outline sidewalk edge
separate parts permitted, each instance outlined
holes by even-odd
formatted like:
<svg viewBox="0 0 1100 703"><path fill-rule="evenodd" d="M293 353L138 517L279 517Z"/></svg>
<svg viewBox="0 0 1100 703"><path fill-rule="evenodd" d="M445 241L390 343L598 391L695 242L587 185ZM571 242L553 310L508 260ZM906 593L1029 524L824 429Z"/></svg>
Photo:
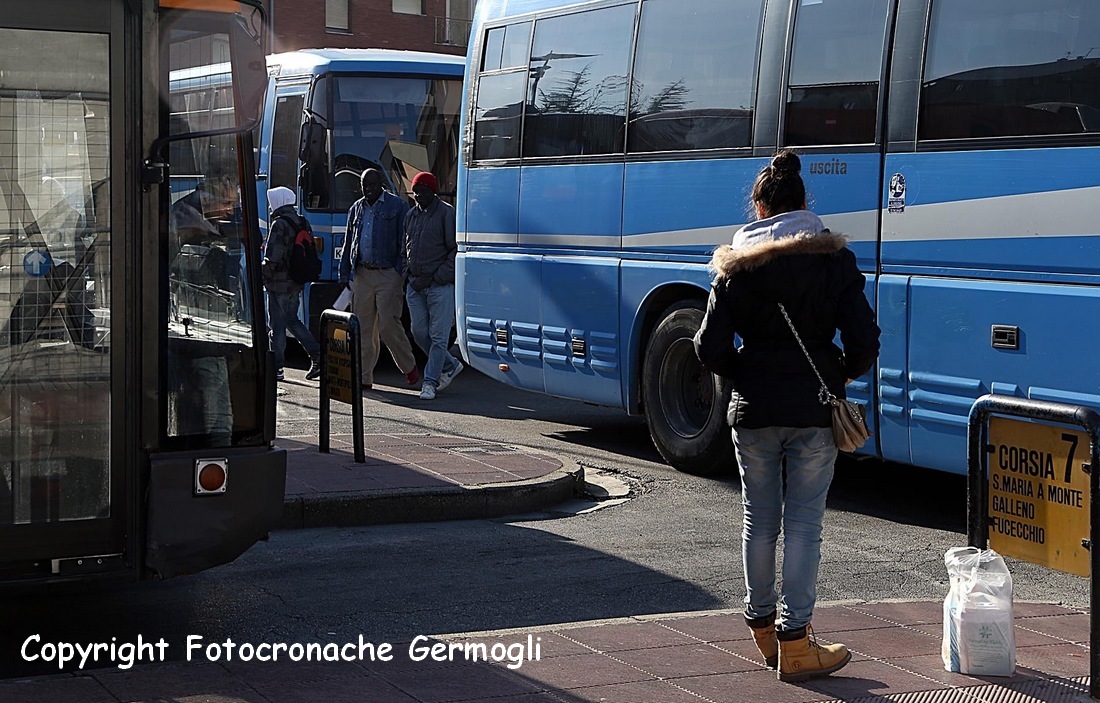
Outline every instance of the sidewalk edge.
<svg viewBox="0 0 1100 703"><path fill-rule="evenodd" d="M510 482L466 486L460 485L426 488L390 489L375 491L337 492L286 497L278 530L324 527L342 527L473 519L485 519L536 511L579 496L583 490L584 468L571 462L573 468L567 468L563 467L539 478Z"/></svg>

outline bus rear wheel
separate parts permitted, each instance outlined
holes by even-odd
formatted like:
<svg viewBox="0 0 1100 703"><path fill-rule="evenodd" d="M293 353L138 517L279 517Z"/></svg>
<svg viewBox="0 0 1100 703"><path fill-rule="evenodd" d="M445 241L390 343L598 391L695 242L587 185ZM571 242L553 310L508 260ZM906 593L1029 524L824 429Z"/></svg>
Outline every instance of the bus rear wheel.
<svg viewBox="0 0 1100 703"><path fill-rule="evenodd" d="M647 422L651 437L662 457L677 470L696 475L715 475L733 470L735 462L730 432L726 422L726 412L730 396L728 382L707 372L695 355L692 339L702 323L704 311L699 303L680 303L666 310L648 342L643 363L642 394Z"/></svg>

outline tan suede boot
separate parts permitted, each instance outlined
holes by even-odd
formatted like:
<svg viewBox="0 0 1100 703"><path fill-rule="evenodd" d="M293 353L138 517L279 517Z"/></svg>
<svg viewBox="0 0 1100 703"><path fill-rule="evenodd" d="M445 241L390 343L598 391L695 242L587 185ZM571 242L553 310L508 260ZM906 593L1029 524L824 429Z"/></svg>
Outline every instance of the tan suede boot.
<svg viewBox="0 0 1100 703"><path fill-rule="evenodd" d="M816 641L811 627L807 625L805 629L787 633L778 633L779 662L778 679L785 682L799 682L833 673L846 665L851 660L851 654L844 644L819 645Z"/></svg>
<svg viewBox="0 0 1100 703"><path fill-rule="evenodd" d="M775 624L775 614L766 618L758 618L754 619L745 617L746 623L749 627L756 645L765 662L767 668L775 670L778 664L779 646L777 640Z"/></svg>

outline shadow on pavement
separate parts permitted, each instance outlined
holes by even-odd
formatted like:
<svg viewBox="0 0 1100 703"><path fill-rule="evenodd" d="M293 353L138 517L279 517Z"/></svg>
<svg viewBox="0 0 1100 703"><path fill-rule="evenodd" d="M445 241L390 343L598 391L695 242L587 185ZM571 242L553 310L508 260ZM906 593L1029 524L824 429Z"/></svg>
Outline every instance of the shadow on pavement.
<svg viewBox="0 0 1100 703"><path fill-rule="evenodd" d="M7 595L0 610L0 678L73 672L77 664L59 667L56 662L24 662L20 650L42 653L42 643L123 643L167 641L167 661L184 660L188 635L200 636L203 644L218 642L355 642L359 636L370 642L399 642L434 633L483 631L675 611L711 609L722 605L715 597L692 583L587 547L532 526L479 521L277 533L229 565L165 582L150 582L82 591L42 588L31 594ZM99 662L89 662L85 669L116 667L104 649ZM493 563L493 570L470 568L478 563Z"/></svg>

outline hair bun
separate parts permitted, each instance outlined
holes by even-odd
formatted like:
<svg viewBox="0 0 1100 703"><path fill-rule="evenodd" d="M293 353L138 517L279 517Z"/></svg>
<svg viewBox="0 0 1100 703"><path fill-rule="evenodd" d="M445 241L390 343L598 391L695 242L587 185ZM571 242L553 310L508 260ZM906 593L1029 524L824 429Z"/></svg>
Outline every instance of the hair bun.
<svg viewBox="0 0 1100 703"><path fill-rule="evenodd" d="M776 154L771 161L770 165L773 170L779 173L787 174L788 173L799 174L801 169L801 163L799 157L793 151L787 150L783 150Z"/></svg>

